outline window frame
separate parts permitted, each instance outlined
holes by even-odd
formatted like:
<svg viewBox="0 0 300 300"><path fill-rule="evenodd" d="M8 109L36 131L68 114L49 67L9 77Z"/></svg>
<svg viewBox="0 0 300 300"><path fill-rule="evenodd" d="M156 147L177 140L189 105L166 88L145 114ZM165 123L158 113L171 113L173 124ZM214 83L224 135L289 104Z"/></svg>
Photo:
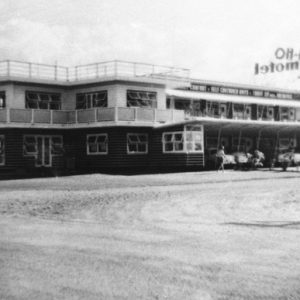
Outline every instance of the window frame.
<svg viewBox="0 0 300 300"><path fill-rule="evenodd" d="M60 93L51 92L35 91L26 90L25 93L25 107L26 109L45 110L61 110L62 108L62 94ZM36 99L29 99L29 94L33 94L37 96ZM28 103L28 102L32 101L37 107L30 107ZM56 98L57 97L58 97L59 101L54 101L52 97ZM44 105L47 104L47 109L39 106ZM46 94L48 99L49 100L42 99ZM58 105L57 108L53 109L53 104Z"/></svg>
<svg viewBox="0 0 300 300"><path fill-rule="evenodd" d="M76 96L75 109L78 110L82 110L98 108L104 108L108 107L108 91L106 90L100 90L102 91L85 92L81 93L77 93ZM94 103L98 100L96 99L99 94L103 94L104 96L103 102L104 101L105 101L105 105L103 106L95 106ZM78 107L78 102L79 97L84 97L84 107Z"/></svg>
<svg viewBox="0 0 300 300"><path fill-rule="evenodd" d="M37 140L39 137L44 138L49 138L50 140L50 152L52 157L55 156L62 156L64 151L63 135L46 135L36 134L38 135L30 134L24 134L23 137L23 156L26 157L36 157L38 154L37 144ZM34 152L25 153L26 149L25 148L25 141L26 137L29 137L34 138L36 151ZM59 138L61 141L61 143L58 143L61 145L62 151L60 154L56 153L54 153L53 148L53 139L55 138ZM33 144L32 142L31 144Z"/></svg>
<svg viewBox="0 0 300 300"><path fill-rule="evenodd" d="M185 154L192 153L200 153L204 154L204 142L203 125L186 125L182 131L177 131L163 132L162 137L162 149L164 154L170 154L187 153ZM176 150L176 144L179 144L178 140L176 140L175 135L177 134L181 134L182 136L182 140L183 146L182 150ZM171 151L166 150L166 144L172 142L173 144L173 150ZM194 136L193 132L197 132L202 134L201 135L200 141L195 140L196 133ZM196 146L196 142L197 143L201 142L201 150L195 150ZM188 130L188 127L198 127L202 129L200 130ZM171 141L166 141L165 138L166 135L172 135ZM187 147L188 143L193 145L193 149L188 151ZM191 134L192 134L192 140L189 140L187 136Z"/></svg>
<svg viewBox="0 0 300 300"><path fill-rule="evenodd" d="M159 94L155 91L143 90L132 90L128 89L126 92L126 107L135 107L147 109L156 109L158 100L157 99L157 94ZM141 97L134 99L129 99L130 95L130 93L137 93L135 94L142 93L146 93L147 97L149 97L150 98L146 100ZM148 101L151 105L144 106L140 105L129 105L129 101L134 101L134 100L138 102L139 101ZM154 99L151 99L151 98L152 96L153 96L154 96ZM151 97L148 95L152 95Z"/></svg>
<svg viewBox="0 0 300 300"><path fill-rule="evenodd" d="M148 154L149 150L149 134L147 133L143 133L129 132L131 133L127 133L126 137L126 141L127 153L129 155L143 155ZM138 137L138 141L136 142L131 142L132 144L136 144L138 150L138 145L141 144L145 145L145 151L130 151L129 146L129 137L130 135ZM146 141L144 142L140 141L139 138L139 136L143 136L146 137Z"/></svg>
<svg viewBox="0 0 300 300"><path fill-rule="evenodd" d="M108 134L106 133L101 133L97 134L87 134L86 137L86 154L89 155L107 155L108 153L108 145L109 141L108 138ZM105 136L105 147L106 151L104 152L99 152L98 149L99 149L98 146L99 143L95 143L97 146L97 152L90 152L89 147L89 138L91 137L95 137L97 140L99 136Z"/></svg>
<svg viewBox="0 0 300 300"><path fill-rule="evenodd" d="M6 162L5 149L5 135L0 134L2 135L0 135L0 140L2 140L2 142L0 142L0 144L4 143L3 144L2 154L0 151L0 157L2 157L2 161L0 161L0 166L4 166ZM1 150L1 146L0 148Z"/></svg>

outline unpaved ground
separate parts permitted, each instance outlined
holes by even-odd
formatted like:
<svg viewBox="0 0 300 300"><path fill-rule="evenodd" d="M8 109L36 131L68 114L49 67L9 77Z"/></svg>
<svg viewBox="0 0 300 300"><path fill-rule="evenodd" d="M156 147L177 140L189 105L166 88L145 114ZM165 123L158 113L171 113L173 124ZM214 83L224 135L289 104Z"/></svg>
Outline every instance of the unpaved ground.
<svg viewBox="0 0 300 300"><path fill-rule="evenodd" d="M179 299L296 299L300 298L300 173L294 170L283 172L262 170L250 172L240 172L228 171L224 173L205 172L128 176L94 175L7 181L0 181L0 299Z"/></svg>

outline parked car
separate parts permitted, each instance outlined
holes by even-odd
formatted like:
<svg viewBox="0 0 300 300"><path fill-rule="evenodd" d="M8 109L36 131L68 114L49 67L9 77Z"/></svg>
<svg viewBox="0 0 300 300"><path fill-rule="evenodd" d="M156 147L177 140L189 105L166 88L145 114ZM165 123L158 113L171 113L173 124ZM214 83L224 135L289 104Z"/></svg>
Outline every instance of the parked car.
<svg viewBox="0 0 300 300"><path fill-rule="evenodd" d="M288 149L289 150L285 149L286 150L281 150L277 157L277 164L281 167L282 167L285 172L289 166L300 166L300 153L296 153L292 150Z"/></svg>
<svg viewBox="0 0 300 300"><path fill-rule="evenodd" d="M236 163L236 167L239 168L241 168L250 167L251 163L252 155L250 153L242 152L235 152L231 155L233 155Z"/></svg>
<svg viewBox="0 0 300 300"><path fill-rule="evenodd" d="M206 159L208 167L216 167L218 162L218 149L216 148L209 148L207 151L206 155L207 159ZM225 154L224 166L225 165L227 165L232 166L236 164L236 162L234 156L230 154Z"/></svg>

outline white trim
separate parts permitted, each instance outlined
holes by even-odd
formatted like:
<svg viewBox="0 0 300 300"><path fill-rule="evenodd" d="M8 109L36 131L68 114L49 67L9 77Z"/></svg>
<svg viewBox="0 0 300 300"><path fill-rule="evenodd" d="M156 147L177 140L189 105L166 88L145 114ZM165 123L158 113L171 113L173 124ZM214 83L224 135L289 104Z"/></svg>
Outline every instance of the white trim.
<svg viewBox="0 0 300 300"><path fill-rule="evenodd" d="M183 153L187 153L185 149L184 136L185 134L184 129L183 131L179 131L163 132L162 139L162 141L163 153L170 154ZM172 135L172 140L169 142L166 143L173 143L173 148L174 150L175 143L174 138L175 134L181 134L182 136L182 138L183 150L179 150L167 151L165 150L165 146L166 142L164 138L166 134L167 135L171 135L170 134Z"/></svg>
<svg viewBox="0 0 300 300"><path fill-rule="evenodd" d="M86 151L87 155L107 155L108 153L108 134L106 133L101 133L99 134L87 134L86 137ZM105 136L105 145L106 151L104 152L100 152L97 150L97 152L92 152L92 154L89 150L89 142L88 144L89 137L94 137L98 138L100 136ZM95 143L97 144L97 148L99 143Z"/></svg>
<svg viewBox="0 0 300 300"><path fill-rule="evenodd" d="M143 155L148 154L149 137L148 133L139 133L129 132L131 133L127 133L126 137L127 153L129 155ZM143 152L138 151L136 152L129 151L129 135L141 136L145 136L146 138L146 142L140 142L140 141L133 144L145 144L146 148L147 149Z"/></svg>
<svg viewBox="0 0 300 300"><path fill-rule="evenodd" d="M228 95L226 94L217 94L204 92L188 91L184 90L166 89L166 95L171 96L182 98L187 98L187 100L194 99L201 99L209 101L224 102L228 102L244 104L251 104L264 105L273 106L296 107L300 107L300 101L294 100L287 100L271 98L267 98L251 96Z"/></svg>

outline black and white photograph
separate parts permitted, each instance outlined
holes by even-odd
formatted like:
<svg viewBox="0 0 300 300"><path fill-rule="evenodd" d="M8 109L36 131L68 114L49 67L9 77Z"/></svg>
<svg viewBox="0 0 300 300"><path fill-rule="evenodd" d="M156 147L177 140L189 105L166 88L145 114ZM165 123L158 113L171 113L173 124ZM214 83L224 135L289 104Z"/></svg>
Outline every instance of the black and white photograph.
<svg viewBox="0 0 300 300"><path fill-rule="evenodd" d="M0 300L300 300L300 2L296 0L209 0L0 0Z"/></svg>

